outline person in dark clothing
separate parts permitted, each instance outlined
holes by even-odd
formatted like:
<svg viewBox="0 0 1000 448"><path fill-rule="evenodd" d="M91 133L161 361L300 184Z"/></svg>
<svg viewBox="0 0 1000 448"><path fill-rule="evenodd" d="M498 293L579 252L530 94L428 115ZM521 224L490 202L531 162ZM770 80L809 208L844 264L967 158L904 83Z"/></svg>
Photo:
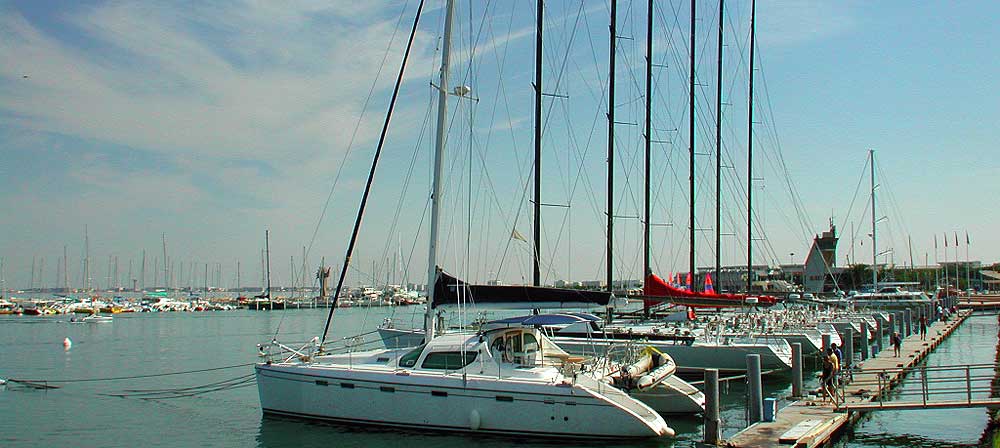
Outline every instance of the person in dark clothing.
<svg viewBox="0 0 1000 448"><path fill-rule="evenodd" d="M899 357L901 352L901 344L902 342L900 334L898 332L894 332L891 337L891 343L893 347L894 351L894 356Z"/></svg>
<svg viewBox="0 0 1000 448"><path fill-rule="evenodd" d="M921 340L926 340L927 330L927 317L923 315L921 315L919 321L919 325Z"/></svg>

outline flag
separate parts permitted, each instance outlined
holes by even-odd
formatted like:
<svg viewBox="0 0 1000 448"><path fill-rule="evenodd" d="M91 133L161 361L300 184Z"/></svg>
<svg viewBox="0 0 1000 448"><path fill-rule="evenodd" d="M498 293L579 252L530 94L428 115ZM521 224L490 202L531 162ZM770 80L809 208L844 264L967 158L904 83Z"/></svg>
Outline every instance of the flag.
<svg viewBox="0 0 1000 448"><path fill-rule="evenodd" d="M949 247L947 238L946 233L943 235L944 245L945 248Z"/></svg>
<svg viewBox="0 0 1000 448"><path fill-rule="evenodd" d="M936 251L938 248L938 242L936 238L936 233L934 236L934 247Z"/></svg>
<svg viewBox="0 0 1000 448"><path fill-rule="evenodd" d="M965 233L966 239L966 243L968 247L970 245L970 241L968 232L966 230L966 235Z"/></svg>
<svg viewBox="0 0 1000 448"><path fill-rule="evenodd" d="M526 238L518 232L516 228L512 230L511 239L519 240L523 242L527 242Z"/></svg>
<svg viewBox="0 0 1000 448"><path fill-rule="evenodd" d="M957 235L957 231L954 232L955 240L955 247L957 248L959 245L958 237Z"/></svg>
<svg viewBox="0 0 1000 448"><path fill-rule="evenodd" d="M704 285L704 291L707 292L714 292L714 288L711 277L709 273L706 273L706 275Z"/></svg>

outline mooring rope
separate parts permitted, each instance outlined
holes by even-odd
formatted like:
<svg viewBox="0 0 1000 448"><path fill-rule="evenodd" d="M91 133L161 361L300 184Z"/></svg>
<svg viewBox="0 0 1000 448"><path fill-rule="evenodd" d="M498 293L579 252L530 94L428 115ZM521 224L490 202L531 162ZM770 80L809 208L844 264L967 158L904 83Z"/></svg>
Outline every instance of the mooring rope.
<svg viewBox="0 0 1000 448"><path fill-rule="evenodd" d="M192 370L139 375L117 377L97 378L71 379L58 379L54 380L44 379L39 380L29 379L25 380L12 378L7 379L8 382L45 384L46 383L71 383L90 382L113 381L137 379L162 377L224 370L251 366L256 363L245 363L243 364Z"/></svg>

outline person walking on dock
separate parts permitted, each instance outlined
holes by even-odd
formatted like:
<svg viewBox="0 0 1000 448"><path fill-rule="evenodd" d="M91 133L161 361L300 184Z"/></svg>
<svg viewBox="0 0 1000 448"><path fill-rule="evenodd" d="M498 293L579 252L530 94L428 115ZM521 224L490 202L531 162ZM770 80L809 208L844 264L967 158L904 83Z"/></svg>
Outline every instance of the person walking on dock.
<svg viewBox="0 0 1000 448"><path fill-rule="evenodd" d="M824 401L828 396L832 401L834 400L835 386L834 379L839 369L839 361L832 348L827 348L823 363L823 368L821 376L821 385L824 396Z"/></svg>
<svg viewBox="0 0 1000 448"><path fill-rule="evenodd" d="M899 357L901 350L901 343L902 343L900 334L897 332L893 332L891 339L891 343L893 347L895 357Z"/></svg>
<svg viewBox="0 0 1000 448"><path fill-rule="evenodd" d="M927 328L927 318L925 315L921 315L919 321L920 336L922 341L926 340Z"/></svg>

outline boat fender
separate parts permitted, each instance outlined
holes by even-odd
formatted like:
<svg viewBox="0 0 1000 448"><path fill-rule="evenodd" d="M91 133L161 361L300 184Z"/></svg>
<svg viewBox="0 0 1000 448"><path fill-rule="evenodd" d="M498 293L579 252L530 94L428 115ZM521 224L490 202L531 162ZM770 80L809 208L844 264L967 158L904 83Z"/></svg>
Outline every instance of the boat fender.
<svg viewBox="0 0 1000 448"><path fill-rule="evenodd" d="M71 342L70 338L66 337L63 342L63 346L65 350L69 350L70 349L72 345L72 340Z"/></svg>
<svg viewBox="0 0 1000 448"><path fill-rule="evenodd" d="M480 429L481 423L481 418L478 410L474 409L470 413L470 421L469 425L471 430L475 431Z"/></svg>

